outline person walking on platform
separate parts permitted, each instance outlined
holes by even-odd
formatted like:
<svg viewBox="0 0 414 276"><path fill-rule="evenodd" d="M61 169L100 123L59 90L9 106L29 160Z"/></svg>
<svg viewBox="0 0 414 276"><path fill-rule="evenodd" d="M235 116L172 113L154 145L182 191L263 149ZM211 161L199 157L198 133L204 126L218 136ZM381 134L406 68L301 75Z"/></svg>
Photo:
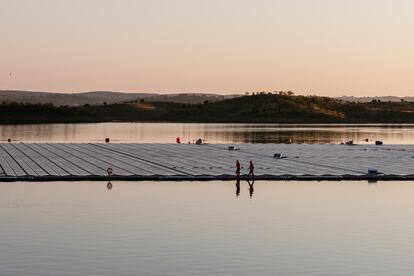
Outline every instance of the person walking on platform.
<svg viewBox="0 0 414 276"><path fill-rule="evenodd" d="M248 169L249 169L248 177L252 176L254 180L254 166L252 160L250 160L250 164Z"/></svg>
<svg viewBox="0 0 414 276"><path fill-rule="evenodd" d="M239 161L237 159L236 164L236 174L237 178L240 178L240 174L241 166Z"/></svg>

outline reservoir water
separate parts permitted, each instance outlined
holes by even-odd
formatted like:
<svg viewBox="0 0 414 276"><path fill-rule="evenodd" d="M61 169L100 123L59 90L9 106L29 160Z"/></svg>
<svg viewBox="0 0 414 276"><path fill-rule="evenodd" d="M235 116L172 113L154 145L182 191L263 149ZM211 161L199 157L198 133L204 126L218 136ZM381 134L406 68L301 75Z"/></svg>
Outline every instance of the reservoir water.
<svg viewBox="0 0 414 276"><path fill-rule="evenodd" d="M0 276L38 275L233 275L411 275L414 271L414 182L256 182L252 187L242 181L239 188L232 182L211 181L207 182L93 182L0 183ZM177 136L185 143L201 137L212 143L285 143L290 140L294 143L338 143L351 139L358 143L372 143L377 139L389 144L414 144L414 125L297 125L221 124L101 123L97 124L68 124L6 125L0 126L0 137L3 142L10 138L15 142L103 142L107 136L114 143L128 142L145 143L174 143Z"/></svg>
<svg viewBox="0 0 414 276"><path fill-rule="evenodd" d="M377 139L389 144L414 144L414 124L368 125L345 124L339 125L326 124L318 125L291 125L269 124L201 124L163 123L95 123L93 124L46 124L24 125L0 125L0 140L5 141L10 138L14 141L21 142L102 142L108 137L113 142L160 143L175 143L176 137L180 137L182 142L186 142L201 138L211 143L285 143L291 141L295 143L338 143L348 140L352 140L356 143L364 143L367 138L371 144Z"/></svg>
<svg viewBox="0 0 414 276"><path fill-rule="evenodd" d="M0 204L0 275L9 275L238 275L411 275L414 270L414 182L381 182L374 184L363 182L256 182L252 193L247 183L241 182L239 196L234 182L142 182L136 183L114 182L110 191L105 183L98 182L66 183L53 183L1 183Z"/></svg>

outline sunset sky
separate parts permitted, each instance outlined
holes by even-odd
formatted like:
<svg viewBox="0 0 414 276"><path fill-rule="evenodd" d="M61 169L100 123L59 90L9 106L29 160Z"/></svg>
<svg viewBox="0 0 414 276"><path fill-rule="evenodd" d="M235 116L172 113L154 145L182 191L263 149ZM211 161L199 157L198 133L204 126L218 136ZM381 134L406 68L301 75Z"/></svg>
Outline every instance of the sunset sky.
<svg viewBox="0 0 414 276"><path fill-rule="evenodd" d="M184 92L238 93L258 91L292 90L299 94L313 94L333 96L346 95L362 96L387 95L414 96L414 1L408 0L183 0L0 0L0 89L14 89L59 92L78 92L96 90L169 93Z"/></svg>

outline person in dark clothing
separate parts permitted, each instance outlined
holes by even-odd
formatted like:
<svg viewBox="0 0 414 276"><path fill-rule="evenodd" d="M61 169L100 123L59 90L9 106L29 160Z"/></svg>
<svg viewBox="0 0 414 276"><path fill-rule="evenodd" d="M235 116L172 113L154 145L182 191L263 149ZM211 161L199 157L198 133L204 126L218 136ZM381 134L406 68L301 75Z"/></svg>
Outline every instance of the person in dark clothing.
<svg viewBox="0 0 414 276"><path fill-rule="evenodd" d="M241 166L239 161L237 159L236 164L236 174L237 178L240 178L240 172Z"/></svg>
<svg viewBox="0 0 414 276"><path fill-rule="evenodd" d="M254 166L252 161L250 159L249 171L248 176L250 177L251 175L254 179Z"/></svg>

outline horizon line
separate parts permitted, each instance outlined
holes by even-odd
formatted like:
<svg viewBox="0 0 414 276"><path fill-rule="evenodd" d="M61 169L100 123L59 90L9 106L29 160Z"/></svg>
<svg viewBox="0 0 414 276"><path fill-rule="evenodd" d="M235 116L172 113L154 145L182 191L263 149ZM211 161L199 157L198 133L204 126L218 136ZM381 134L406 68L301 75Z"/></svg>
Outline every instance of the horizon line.
<svg viewBox="0 0 414 276"><path fill-rule="evenodd" d="M334 98L348 97L359 98L366 98L385 97L408 98L414 97L414 96L406 96L385 94L381 95L366 95L358 96L346 94L335 96L330 96L322 94L312 93L299 93L292 90L284 90L264 91L266 90L258 91L249 91L233 93L229 92L166 92L140 92L108 90L85 90L76 92L72 92L60 91L59 92L46 90L40 91L31 90L9 89L0 89L0 92L20 92L39 93L62 94L70 94L68 95L101 92L111 93L130 94L145 94L168 95L178 95L191 94L210 95L227 96L238 95L242 96L247 95L251 95L254 93L269 93L286 92L291 91L297 96L314 96Z"/></svg>

